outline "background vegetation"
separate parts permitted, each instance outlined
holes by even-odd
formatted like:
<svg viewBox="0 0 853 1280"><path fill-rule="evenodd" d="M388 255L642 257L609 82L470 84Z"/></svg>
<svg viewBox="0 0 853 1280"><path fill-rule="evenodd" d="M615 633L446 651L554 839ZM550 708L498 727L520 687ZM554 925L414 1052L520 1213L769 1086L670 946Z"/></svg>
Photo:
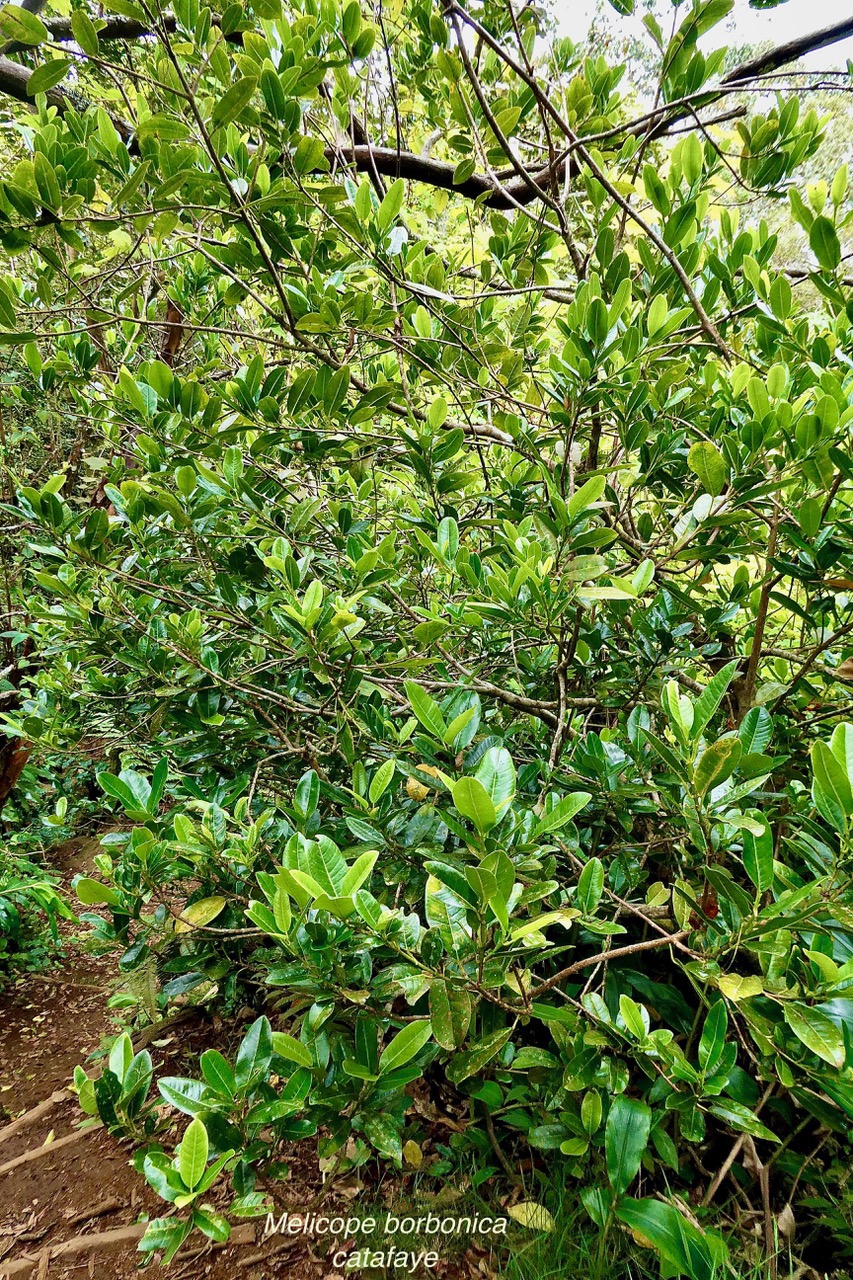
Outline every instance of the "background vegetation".
<svg viewBox="0 0 853 1280"><path fill-rule="evenodd" d="M704 1279L738 1265L824 1257L840 1267L849 1249L853 902L851 890L853 579L848 171L824 137L843 108L846 72L809 79L791 68L801 53L851 34L852 22L740 63L717 46L730 0L701 0L644 20L656 52L643 74L556 34L548 11L506 3L257 0L220 7L113 0L103 9L6 5L0 12L5 135L0 201L5 607L0 790L9 847L0 887L0 932L18 938L24 895L58 910L49 886L25 889L18 861L79 815L114 814L94 875L76 883L84 919L127 977L129 1017L153 1020L177 1001L256 1014L235 1056L208 1049L193 1077L152 1081L151 1057L119 1038L99 1080L76 1075L82 1107L138 1140L138 1168L168 1204L141 1247L170 1257L193 1227L222 1240L230 1225L203 1197L227 1182L232 1216L266 1211L257 1175L275 1176L295 1139L311 1139L336 1172L382 1160L492 1191L529 1169L536 1189L520 1217L547 1227L539 1202L568 1197L595 1227L598 1267L621 1233L657 1250L664 1272ZM434 1143L423 1120L426 1105L460 1118L449 1141Z"/></svg>

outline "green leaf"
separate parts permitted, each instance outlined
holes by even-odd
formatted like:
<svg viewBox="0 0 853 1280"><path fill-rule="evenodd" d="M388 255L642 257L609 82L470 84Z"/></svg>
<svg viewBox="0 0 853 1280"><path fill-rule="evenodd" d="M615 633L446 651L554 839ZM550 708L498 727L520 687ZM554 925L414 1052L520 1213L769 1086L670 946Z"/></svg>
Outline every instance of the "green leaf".
<svg viewBox="0 0 853 1280"><path fill-rule="evenodd" d="M763 979L756 976L745 976L734 974L724 974L719 977L717 981L718 988L726 997L736 1003L762 994L764 987Z"/></svg>
<svg viewBox="0 0 853 1280"><path fill-rule="evenodd" d="M763 752L772 737L773 723L771 716L764 707L753 707L748 711L739 728L738 735L743 743L744 754L759 753Z"/></svg>
<svg viewBox="0 0 853 1280"><path fill-rule="evenodd" d="M698 477L706 491L714 497L718 496L726 485L729 473L728 466L719 449L711 441L700 441L691 446L688 456L688 467Z"/></svg>
<svg viewBox="0 0 853 1280"><path fill-rule="evenodd" d="M469 1028L472 1012L471 998L466 990L440 978L435 978L431 983L429 996L431 1025L436 1042L449 1051L457 1049L463 1044Z"/></svg>
<svg viewBox="0 0 853 1280"><path fill-rule="evenodd" d="M692 741L698 741L720 705L725 694L738 669L740 663L736 660L725 665L711 680L693 704L693 718L690 734ZM752 749L761 750L744 745L744 752Z"/></svg>
<svg viewBox="0 0 853 1280"><path fill-rule="evenodd" d="M594 857L588 860L582 871L578 881L577 891L575 897L575 904L582 913L587 916L594 913L602 896L604 884L604 868L602 863L598 858Z"/></svg>
<svg viewBox="0 0 853 1280"><path fill-rule="evenodd" d="M7 40L27 45L37 45L50 39L49 31L37 15L12 3L5 3L0 11L0 32Z"/></svg>
<svg viewBox="0 0 853 1280"><path fill-rule="evenodd" d="M314 1066L314 1060L310 1051L303 1043L291 1035L284 1032L272 1032L272 1043L273 1051L278 1055L303 1067L310 1068Z"/></svg>
<svg viewBox="0 0 853 1280"><path fill-rule="evenodd" d="M500 815L512 801L516 788L516 772L512 758L507 750L501 747L492 747L486 751L475 773L475 778L480 782L492 801L496 814Z"/></svg>
<svg viewBox="0 0 853 1280"><path fill-rule="evenodd" d="M381 231L386 231L398 215L402 207L405 193L405 184L402 178L398 178L389 186L376 215L376 221Z"/></svg>
<svg viewBox="0 0 853 1280"><path fill-rule="evenodd" d="M482 903L486 904L497 893L498 887L496 878L492 872L485 870L481 867L465 867L465 877Z"/></svg>
<svg viewBox="0 0 853 1280"><path fill-rule="evenodd" d="M239 1048L235 1065L235 1077L237 1089L244 1090L264 1076L268 1068L273 1052L272 1032L269 1020L265 1017L259 1017L249 1028Z"/></svg>
<svg viewBox="0 0 853 1280"><path fill-rule="evenodd" d="M477 829L481 834L492 828L497 823L497 815L494 804L481 782L476 778L465 777L455 782L452 788L453 803L458 812L473 822Z"/></svg>
<svg viewBox="0 0 853 1280"><path fill-rule="evenodd" d="M193 1190L201 1179L206 1169L209 1147L207 1131L201 1119L196 1117L189 1124L179 1148L178 1157L178 1168L184 1184L189 1190Z"/></svg>
<svg viewBox="0 0 853 1280"><path fill-rule="evenodd" d="M230 1238L230 1227L227 1221L223 1216L213 1213L206 1209L195 1207L193 1211L191 1220L193 1225L199 1229L203 1234L216 1243L224 1243Z"/></svg>
<svg viewBox="0 0 853 1280"><path fill-rule="evenodd" d="M209 1108L209 1103L205 1098L205 1085L199 1081L181 1078L165 1077L157 1081L157 1086L164 1099L182 1113L194 1116L207 1112Z"/></svg>
<svg viewBox="0 0 853 1280"><path fill-rule="evenodd" d="M557 830L566 824L582 809L587 805L592 797L590 793L578 792L566 796L540 818L535 827L533 833L534 839L550 831Z"/></svg>
<svg viewBox="0 0 853 1280"><path fill-rule="evenodd" d="M763 1125L749 1108L738 1102L728 1099L714 1099L708 1103L708 1110L738 1132L744 1132L767 1141L779 1142L780 1140L773 1132Z"/></svg>
<svg viewBox="0 0 853 1280"><path fill-rule="evenodd" d="M774 875L774 850L773 835L767 822L762 818L762 830L760 836L745 829L743 837L743 862L747 874L759 893L763 893L772 887Z"/></svg>
<svg viewBox="0 0 853 1280"><path fill-rule="evenodd" d="M99 45L97 31L88 14L82 9L77 9L72 12L71 21L72 32L77 43L84 52L93 57L97 57L99 53Z"/></svg>
<svg viewBox="0 0 853 1280"><path fill-rule="evenodd" d="M658 294L652 299L647 312L647 326L649 337L654 337L657 332L664 328L669 314L668 302L665 294Z"/></svg>
<svg viewBox="0 0 853 1280"><path fill-rule="evenodd" d="M437 533L437 544L440 551L446 560L455 561L459 547L459 531L457 521L451 517L445 517L439 522Z"/></svg>
<svg viewBox="0 0 853 1280"><path fill-rule="evenodd" d="M471 1076L477 1074L495 1057L508 1041L511 1034L511 1028L505 1028L486 1037L474 1045L468 1050L455 1056L446 1069L447 1074L452 1083L458 1085Z"/></svg>
<svg viewBox="0 0 853 1280"><path fill-rule="evenodd" d="M204 1080L214 1091L232 1099L236 1090L236 1083L233 1070L223 1055L217 1049L209 1049L202 1053L200 1060L200 1066Z"/></svg>
<svg viewBox="0 0 853 1280"><path fill-rule="evenodd" d="M605 1153L608 1178L611 1186L618 1196L624 1193L638 1172L643 1154L648 1143L651 1126L651 1111L647 1104L639 1100L620 1095L613 1099L607 1119L605 1131Z"/></svg>
<svg viewBox="0 0 853 1280"><path fill-rule="evenodd" d="M396 760L392 757L382 763L377 770L371 781L368 794L371 804L376 805L389 785L395 773Z"/></svg>
<svg viewBox="0 0 853 1280"><path fill-rule="evenodd" d="M712 1074L720 1060L725 1044L728 1025L728 1014L724 1000L717 1000L711 1007L706 1016L698 1049L699 1064L706 1076Z"/></svg>
<svg viewBox="0 0 853 1280"><path fill-rule="evenodd" d="M699 758L694 771L694 783L697 793L702 796L722 783L733 773L742 755L742 744L738 738L731 737L722 739L708 747Z"/></svg>
<svg viewBox="0 0 853 1280"><path fill-rule="evenodd" d="M347 874L347 865L336 845L327 837L319 836L309 845L307 858L309 881L313 880L314 884L333 898L341 895L345 878ZM305 875L296 871L295 876ZM302 882L309 884L308 880Z"/></svg>
<svg viewBox="0 0 853 1280"><path fill-rule="evenodd" d="M303 136L298 143L293 158L294 167L297 173L301 175L317 171L323 165L325 149L322 139L307 136ZM264 83L264 73L262 73L262 87Z"/></svg>
<svg viewBox="0 0 853 1280"><path fill-rule="evenodd" d="M85 905L95 905L102 904L117 907L121 906L121 897L115 889L92 878L84 877L75 882L75 891L81 903Z"/></svg>
<svg viewBox="0 0 853 1280"><path fill-rule="evenodd" d="M64 80L72 64L72 60L68 58L57 58L44 63L31 74L27 82L26 91L30 97L34 97L39 93L46 92Z"/></svg>
<svg viewBox="0 0 853 1280"><path fill-rule="evenodd" d="M460 186L465 184L473 175L476 168L476 160L472 157L466 157L458 162L454 170L453 179L454 185Z"/></svg>
<svg viewBox="0 0 853 1280"><path fill-rule="evenodd" d="M417 718L425 729L440 741L444 741L446 730L444 719L437 703L421 686L412 681L406 681L405 686L406 694Z"/></svg>
<svg viewBox="0 0 853 1280"><path fill-rule="evenodd" d="M406 1025L385 1048L381 1055L379 1065L379 1075L385 1074L405 1064L417 1055L433 1034L430 1020L419 1020Z"/></svg>
<svg viewBox="0 0 853 1280"><path fill-rule="evenodd" d="M782 1005L783 1014L787 1024L801 1042L820 1058L840 1071L844 1067L846 1054L841 1030L828 1016L819 1010L798 1002L784 1001Z"/></svg>
<svg viewBox="0 0 853 1280"><path fill-rule="evenodd" d="M844 722L837 725L833 732L830 742L830 750L846 774L848 781L853 789L853 724Z"/></svg>
<svg viewBox="0 0 853 1280"><path fill-rule="evenodd" d="M301 777L296 789L294 797L294 808L303 822L307 821L315 812L319 798L319 779L314 769L310 769Z"/></svg>
<svg viewBox="0 0 853 1280"><path fill-rule="evenodd" d="M672 1205L656 1199L635 1199L627 1197L617 1203L614 1210L616 1218L627 1226L637 1237L649 1242L668 1265L666 1273L689 1276L693 1280L712 1280L718 1273L717 1265L703 1233L691 1223Z"/></svg>
<svg viewBox="0 0 853 1280"><path fill-rule="evenodd" d="M567 514L571 522L587 512L597 504L603 495L606 488L607 479L605 475L591 477L576 489L566 506Z"/></svg>
<svg viewBox="0 0 853 1280"><path fill-rule="evenodd" d="M340 891L342 896L352 895L358 891L369 877L378 858L379 854L375 851L365 851L348 870L342 882Z"/></svg>
<svg viewBox="0 0 853 1280"><path fill-rule="evenodd" d="M150 1220L138 1247L142 1253L163 1252L163 1263L170 1262L193 1228L189 1220L183 1221L174 1216Z"/></svg>
<svg viewBox="0 0 853 1280"><path fill-rule="evenodd" d="M251 100L254 95L257 85L257 80L253 77L242 77L235 82L222 96L214 107L212 121L214 128L220 127L235 119L241 113Z"/></svg>
<svg viewBox="0 0 853 1280"><path fill-rule="evenodd" d="M847 826L847 817L853 813L853 793L846 771L826 744L818 740L812 744L810 755L813 769L812 795L816 807L823 817L838 831L843 833Z"/></svg>
<svg viewBox="0 0 853 1280"><path fill-rule="evenodd" d="M839 267L841 260L841 245L834 225L827 217L819 215L814 220L809 233L809 240L810 246L822 268L827 271L834 271Z"/></svg>

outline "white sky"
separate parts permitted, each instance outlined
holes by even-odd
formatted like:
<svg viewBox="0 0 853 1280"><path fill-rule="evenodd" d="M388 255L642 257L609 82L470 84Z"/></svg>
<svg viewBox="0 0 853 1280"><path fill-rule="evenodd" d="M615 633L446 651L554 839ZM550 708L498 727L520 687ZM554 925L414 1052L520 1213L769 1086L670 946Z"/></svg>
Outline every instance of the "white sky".
<svg viewBox="0 0 853 1280"><path fill-rule="evenodd" d="M766 10L751 9L747 0L736 0L728 20L716 28L711 35L711 45L770 42L778 44L824 27L853 15L853 0L790 0L774 9ZM563 33L576 39L586 34L590 19L596 8L596 0L555 0L555 11L561 15L560 24ZM847 58L853 57L853 37L808 56L802 63L811 69L827 69L844 66ZM610 5L605 5L610 22L627 30L643 30L637 18L624 19ZM662 3L655 6L659 14L666 8Z"/></svg>

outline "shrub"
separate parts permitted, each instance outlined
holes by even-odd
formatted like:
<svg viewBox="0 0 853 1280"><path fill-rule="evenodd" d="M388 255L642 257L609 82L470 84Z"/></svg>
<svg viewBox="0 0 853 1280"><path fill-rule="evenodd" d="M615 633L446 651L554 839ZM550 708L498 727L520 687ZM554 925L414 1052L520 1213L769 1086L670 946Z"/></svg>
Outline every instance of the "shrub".
<svg viewBox="0 0 853 1280"><path fill-rule="evenodd" d="M60 59L34 68L33 150L0 186L0 244L26 268L0 282L0 307L16 366L9 393L18 416L41 392L80 428L71 463L40 485L21 475L15 502L35 664L5 724L40 754L102 752L104 800L122 819L77 894L125 973L143 975L148 1005L181 999L258 1013L234 1062L212 1049L193 1078L159 1082L164 1099L193 1118L175 1160L155 1149L140 1160L147 1178L191 1211L148 1238L168 1252L191 1221L216 1237L225 1228L194 1203L210 1157L232 1176L237 1212L258 1210L254 1168L280 1164L290 1140L310 1133L337 1164L424 1159L412 1098L423 1089L466 1110L471 1121L428 1161L438 1175L476 1155L479 1179L512 1173L518 1148L570 1178L602 1233L619 1223L655 1244L668 1268L710 1276L723 1249L708 1223L727 1156L741 1138L753 1171L770 1167L780 1202L822 1175L818 1153L849 1150L851 724L850 311L843 266L848 174L826 151L818 109L803 96L751 97L713 113L773 59L719 80L724 54L697 46L728 6L697 2L659 42L657 109L639 120L623 69L557 38L545 49L538 9L411 5L392 42L352 4L263 2L219 15L182 0L168 21L121 1L148 40L127 52L134 120L117 119L101 83L97 52L119 33L74 16L83 99L59 91ZM357 142L381 129L384 94L401 137L441 129L441 160ZM118 1123L127 1101L123 1069L85 1099ZM774 227L784 192L800 256L784 259ZM15 18L33 49L48 32L33 15ZM476 31L476 67L462 27Z"/></svg>

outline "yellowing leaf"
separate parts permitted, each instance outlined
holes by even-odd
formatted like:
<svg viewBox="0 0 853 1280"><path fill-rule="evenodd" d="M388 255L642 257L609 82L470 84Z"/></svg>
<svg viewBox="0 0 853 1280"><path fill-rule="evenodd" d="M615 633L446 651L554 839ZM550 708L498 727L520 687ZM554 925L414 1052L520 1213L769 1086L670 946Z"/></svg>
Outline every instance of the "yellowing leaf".
<svg viewBox="0 0 853 1280"><path fill-rule="evenodd" d="M213 896L198 901L185 908L175 926L175 933L185 933L195 928L199 928L208 924L218 916L226 905L226 898L219 896Z"/></svg>
<svg viewBox="0 0 853 1280"><path fill-rule="evenodd" d="M522 1202L507 1209L508 1214L527 1229L549 1232L554 1229L554 1221L550 1213L541 1204L534 1202Z"/></svg>
<svg viewBox="0 0 853 1280"><path fill-rule="evenodd" d="M403 1157L407 1164L416 1169L421 1167L423 1160L423 1154L419 1145L411 1139L403 1145Z"/></svg>
<svg viewBox="0 0 853 1280"><path fill-rule="evenodd" d="M409 797L414 800L419 802L426 798L429 793L429 788L423 784L414 777L410 776L407 780L406 785L406 791ZM439 771L435 766L429 765L417 765L420 772L435 777L439 777Z"/></svg>
<svg viewBox="0 0 853 1280"><path fill-rule="evenodd" d="M728 998L736 1002L762 994L763 989L763 983L760 977L746 977L730 974L721 976L717 982L719 990Z"/></svg>

